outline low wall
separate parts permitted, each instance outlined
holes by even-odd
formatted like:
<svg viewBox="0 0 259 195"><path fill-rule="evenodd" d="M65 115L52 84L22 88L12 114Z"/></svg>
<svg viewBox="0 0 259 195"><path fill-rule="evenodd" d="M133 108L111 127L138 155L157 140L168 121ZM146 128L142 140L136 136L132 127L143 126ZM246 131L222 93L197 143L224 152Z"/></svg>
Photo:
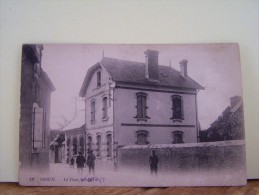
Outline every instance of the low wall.
<svg viewBox="0 0 259 195"><path fill-rule="evenodd" d="M200 143L178 144L143 145L134 145L118 148L118 168L130 168L149 169L149 157L153 149L156 153L159 159L158 167L159 171L182 171L213 170L245 169L245 145L243 140L235 140L233 141L212 142Z"/></svg>

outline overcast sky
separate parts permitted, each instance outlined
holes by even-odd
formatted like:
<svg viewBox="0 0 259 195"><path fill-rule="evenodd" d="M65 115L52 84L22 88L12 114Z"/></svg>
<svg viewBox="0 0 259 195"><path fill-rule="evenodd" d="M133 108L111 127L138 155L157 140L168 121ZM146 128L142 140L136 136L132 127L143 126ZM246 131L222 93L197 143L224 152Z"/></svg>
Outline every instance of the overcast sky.
<svg viewBox="0 0 259 195"><path fill-rule="evenodd" d="M148 49L154 49L159 51L159 65L169 65L171 60L172 67L179 71L179 60L188 59L188 75L195 80L201 85L205 87L205 90L201 90L198 94L198 111L201 128L206 129L222 112L230 103L229 98L236 95L242 95L241 82L241 76L238 47L234 44L202 44L198 45L44 45L42 60L42 66L44 70L48 74L56 89L52 94L51 99L51 129L58 129L57 123L62 122L61 117L62 115L68 119L72 119L75 113L75 99L78 95L88 68L101 60L103 53L105 57L109 57L128 60L143 62L145 61L144 51ZM78 101L77 106L78 109L84 105Z"/></svg>

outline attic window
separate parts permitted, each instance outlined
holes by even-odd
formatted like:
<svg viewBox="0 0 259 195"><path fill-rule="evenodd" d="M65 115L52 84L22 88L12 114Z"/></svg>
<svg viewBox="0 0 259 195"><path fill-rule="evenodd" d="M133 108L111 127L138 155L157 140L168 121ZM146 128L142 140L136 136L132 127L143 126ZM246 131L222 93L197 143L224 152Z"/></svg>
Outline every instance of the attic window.
<svg viewBox="0 0 259 195"><path fill-rule="evenodd" d="M97 87L100 87L101 85L101 71L98 71L97 74Z"/></svg>

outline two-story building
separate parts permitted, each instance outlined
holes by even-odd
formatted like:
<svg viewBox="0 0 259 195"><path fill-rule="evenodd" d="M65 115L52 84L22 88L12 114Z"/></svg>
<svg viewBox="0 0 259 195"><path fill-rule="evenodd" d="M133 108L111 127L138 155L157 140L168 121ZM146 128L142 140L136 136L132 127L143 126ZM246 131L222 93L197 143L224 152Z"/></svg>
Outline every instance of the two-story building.
<svg viewBox="0 0 259 195"><path fill-rule="evenodd" d="M159 65L158 58L159 52L154 50L147 50L145 53L145 62L136 62L104 57L89 69L86 75L79 94L81 97L85 97L86 113L86 148L94 151L98 158L107 159L112 159L116 154L116 148L122 146L136 144L164 144L193 143L198 142L199 136L199 125L197 103L197 95L200 89L204 89L201 85L188 76L187 69L187 60L180 61L180 72L169 66Z"/></svg>
<svg viewBox="0 0 259 195"><path fill-rule="evenodd" d="M49 162L49 154L50 132L50 110L51 94L55 89L54 85L48 76L46 72L44 72L41 66L42 53L43 47L42 45L36 45L24 44L22 50L22 56L21 79L21 88L20 107L21 111L20 120L20 141L19 154L20 168L48 168Z"/></svg>

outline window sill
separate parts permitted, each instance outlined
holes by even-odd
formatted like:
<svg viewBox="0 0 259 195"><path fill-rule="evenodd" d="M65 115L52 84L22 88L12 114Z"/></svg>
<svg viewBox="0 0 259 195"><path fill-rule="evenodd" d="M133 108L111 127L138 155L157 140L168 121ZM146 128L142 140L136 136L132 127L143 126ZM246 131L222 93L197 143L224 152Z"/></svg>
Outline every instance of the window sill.
<svg viewBox="0 0 259 195"><path fill-rule="evenodd" d="M181 122L181 124L184 119L183 119L169 118L172 120L174 121L172 122Z"/></svg>
<svg viewBox="0 0 259 195"><path fill-rule="evenodd" d="M95 121L90 121L92 125L93 123L94 125Z"/></svg>
<svg viewBox="0 0 259 195"><path fill-rule="evenodd" d="M172 144L183 144L185 142L172 142Z"/></svg>
<svg viewBox="0 0 259 195"><path fill-rule="evenodd" d="M102 119L103 122L108 121L109 118L107 117L103 118Z"/></svg>
<svg viewBox="0 0 259 195"><path fill-rule="evenodd" d="M103 84L99 85L101 86L95 86L97 87L92 90L93 91L98 90L99 89L106 85L105 83Z"/></svg>
<svg viewBox="0 0 259 195"><path fill-rule="evenodd" d="M133 117L137 119L137 123L139 121L143 121L147 122L148 119L150 119L150 117L141 118L135 117Z"/></svg>

